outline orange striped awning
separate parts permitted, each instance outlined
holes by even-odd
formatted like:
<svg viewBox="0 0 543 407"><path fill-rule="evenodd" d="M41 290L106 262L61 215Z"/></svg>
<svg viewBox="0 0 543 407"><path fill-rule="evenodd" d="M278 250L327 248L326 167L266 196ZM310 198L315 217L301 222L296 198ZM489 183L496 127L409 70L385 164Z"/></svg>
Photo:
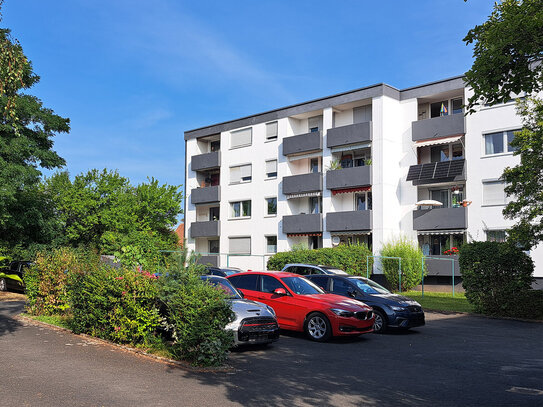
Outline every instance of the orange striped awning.
<svg viewBox="0 0 543 407"><path fill-rule="evenodd" d="M332 195L338 195L336 194L355 192L369 191L371 190L371 186L363 186L365 187L360 187L344 189L332 190Z"/></svg>
<svg viewBox="0 0 543 407"><path fill-rule="evenodd" d="M292 234L287 234L287 237L307 236L322 236L322 233L290 233Z"/></svg>

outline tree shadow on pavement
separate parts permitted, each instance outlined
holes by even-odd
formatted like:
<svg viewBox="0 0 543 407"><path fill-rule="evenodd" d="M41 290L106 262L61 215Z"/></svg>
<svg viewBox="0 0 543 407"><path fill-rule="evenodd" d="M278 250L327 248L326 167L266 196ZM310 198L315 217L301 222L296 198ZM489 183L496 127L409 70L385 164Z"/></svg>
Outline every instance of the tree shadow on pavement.
<svg viewBox="0 0 543 407"><path fill-rule="evenodd" d="M0 302L0 336L12 333L22 326L20 322L12 317L18 314L24 310L24 302L20 301L11 301L9 302Z"/></svg>

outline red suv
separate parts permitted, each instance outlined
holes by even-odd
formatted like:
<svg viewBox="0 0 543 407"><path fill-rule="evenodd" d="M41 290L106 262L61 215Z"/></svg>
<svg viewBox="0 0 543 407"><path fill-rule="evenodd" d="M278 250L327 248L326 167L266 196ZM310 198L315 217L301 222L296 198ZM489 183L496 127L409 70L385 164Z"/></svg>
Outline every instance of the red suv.
<svg viewBox="0 0 543 407"><path fill-rule="evenodd" d="M374 316L371 308L363 303L333 294L327 294L315 284L299 275L285 272L245 272L231 275L226 278L237 288L241 290L246 298L264 303L272 307L275 311L280 328L298 331L305 331L309 338L316 341L326 341L332 336L358 335L373 331Z"/></svg>

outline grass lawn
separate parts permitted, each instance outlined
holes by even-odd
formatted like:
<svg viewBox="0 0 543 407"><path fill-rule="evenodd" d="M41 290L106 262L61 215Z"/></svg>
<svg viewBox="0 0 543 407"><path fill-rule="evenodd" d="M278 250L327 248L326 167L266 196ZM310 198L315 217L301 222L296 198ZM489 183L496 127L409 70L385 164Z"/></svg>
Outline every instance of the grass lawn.
<svg viewBox="0 0 543 407"><path fill-rule="evenodd" d="M423 298L421 292L415 291L409 291L402 294L420 303L425 310L447 311L460 312L474 312L471 304L470 304L463 293L455 293L454 298L451 293L447 293L425 292Z"/></svg>
<svg viewBox="0 0 543 407"><path fill-rule="evenodd" d="M69 317L55 315L51 316L40 316L32 315L25 313L21 314L28 318L43 322L60 327L68 329L70 329L69 321Z"/></svg>

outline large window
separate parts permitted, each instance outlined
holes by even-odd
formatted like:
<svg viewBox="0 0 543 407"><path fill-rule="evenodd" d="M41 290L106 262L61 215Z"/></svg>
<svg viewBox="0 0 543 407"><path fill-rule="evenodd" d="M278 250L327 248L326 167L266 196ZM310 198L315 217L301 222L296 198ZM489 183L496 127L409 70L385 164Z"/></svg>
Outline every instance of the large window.
<svg viewBox="0 0 543 407"><path fill-rule="evenodd" d="M229 254L251 254L251 237L229 237Z"/></svg>
<svg viewBox="0 0 543 407"><path fill-rule="evenodd" d="M251 182L252 176L252 164L245 164L245 165L230 167L230 183L233 184Z"/></svg>
<svg viewBox="0 0 543 407"><path fill-rule="evenodd" d="M266 214L269 215L276 215L277 213L277 198L275 197L269 197L271 198L266 198Z"/></svg>
<svg viewBox="0 0 543 407"><path fill-rule="evenodd" d="M499 180L494 181L483 181L483 205L505 205L506 201L504 189L504 182Z"/></svg>
<svg viewBox="0 0 543 407"><path fill-rule="evenodd" d="M504 153L508 152L512 152L517 149L513 147L510 144L514 137L514 133L521 130L510 130L508 131L502 131L493 133L489 133L484 135L485 148L485 155L490 155Z"/></svg>
<svg viewBox="0 0 543 407"><path fill-rule="evenodd" d="M277 140L278 136L278 122L272 122L266 124L266 140L268 141Z"/></svg>
<svg viewBox="0 0 543 407"><path fill-rule="evenodd" d="M208 248L210 254L219 254L220 248L219 240L211 240L210 239Z"/></svg>
<svg viewBox="0 0 543 407"><path fill-rule="evenodd" d="M372 208L372 193L368 191L369 192L356 193L355 196L355 207L357 211L367 210L371 210Z"/></svg>
<svg viewBox="0 0 543 407"><path fill-rule="evenodd" d="M506 231L504 230L486 230L486 235L487 241L496 242L505 242L506 240Z"/></svg>
<svg viewBox="0 0 543 407"><path fill-rule="evenodd" d="M239 218L250 217L251 215L251 203L250 199L245 201L240 201L232 202L230 203L231 209L231 218Z"/></svg>
<svg viewBox="0 0 543 407"><path fill-rule="evenodd" d="M316 214L321 213L322 207L322 200L320 196L315 196L317 197L310 197L309 200L309 210L310 214Z"/></svg>
<svg viewBox="0 0 543 407"><path fill-rule="evenodd" d="M277 253L277 236L266 236L266 253Z"/></svg>
<svg viewBox="0 0 543 407"><path fill-rule="evenodd" d="M231 148L237 148L251 145L252 143L252 128L248 128L246 129L240 130L232 132L231 133Z"/></svg>
<svg viewBox="0 0 543 407"><path fill-rule="evenodd" d="M270 179L271 178L276 178L277 176L277 160L269 160L265 162L266 168L266 178Z"/></svg>

